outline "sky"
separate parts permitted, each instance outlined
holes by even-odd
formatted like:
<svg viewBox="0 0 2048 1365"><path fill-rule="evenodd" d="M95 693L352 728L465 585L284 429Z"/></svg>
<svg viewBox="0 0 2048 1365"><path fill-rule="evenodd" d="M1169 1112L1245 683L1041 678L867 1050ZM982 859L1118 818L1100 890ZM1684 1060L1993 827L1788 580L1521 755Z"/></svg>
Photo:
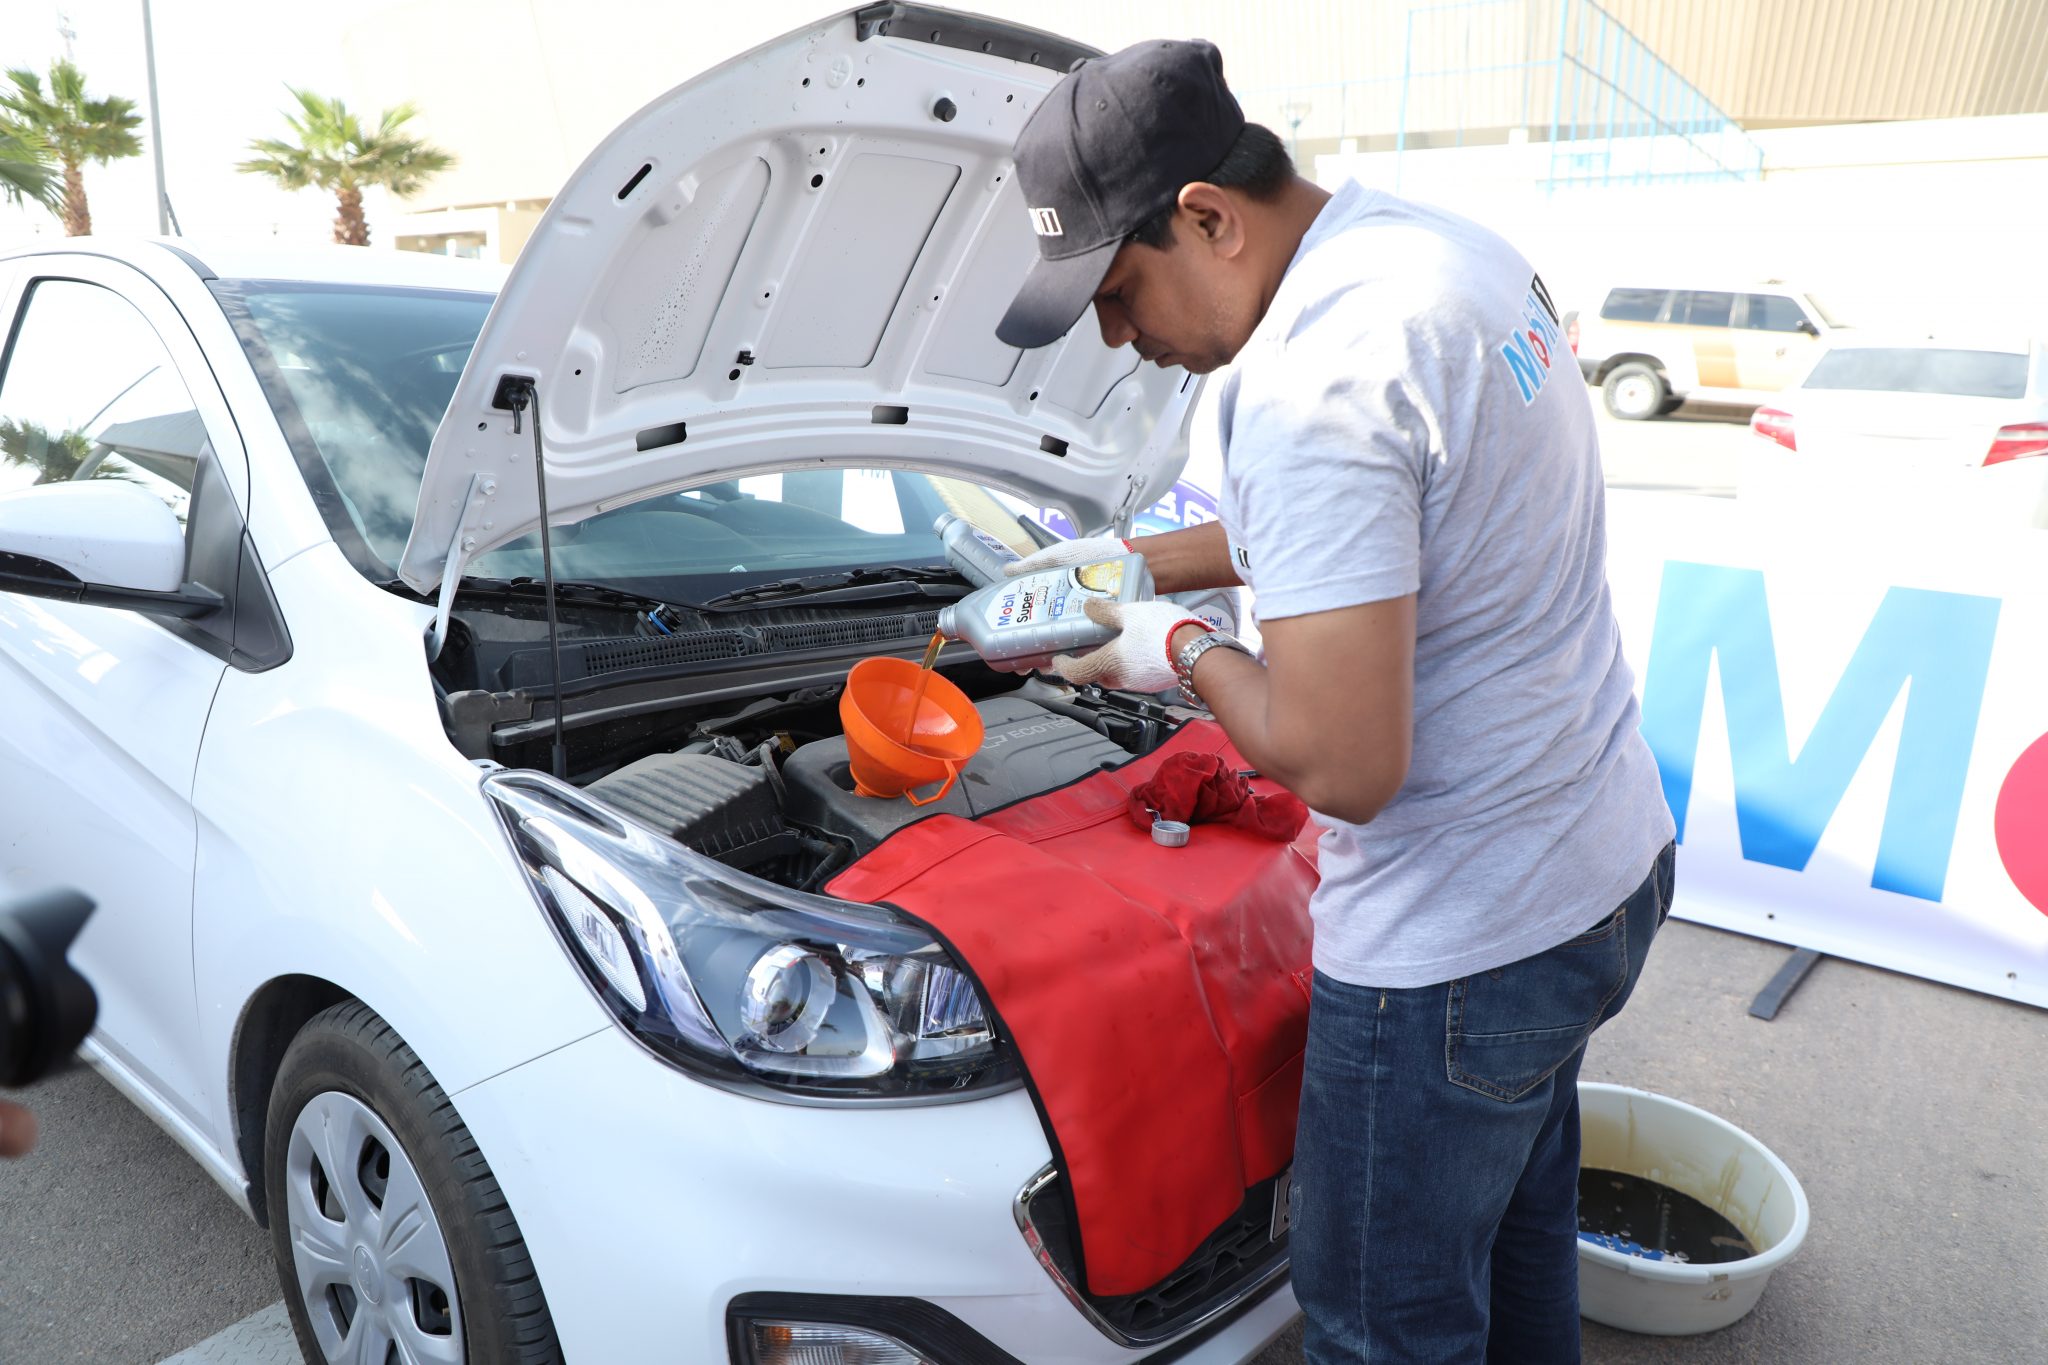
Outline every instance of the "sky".
<svg viewBox="0 0 2048 1365"><path fill-rule="evenodd" d="M250 139L287 133L281 112L292 103L286 83L339 93L344 74L340 43L328 15L352 11L280 0L155 0L152 10L166 178L173 207L186 234L243 238L276 236L316 242L326 237L333 214L331 197L316 191L286 193L267 180L233 172ZM154 234L156 230L141 0L6 0L0 7L0 65L44 70L67 49L59 27L68 18L73 56L87 77L89 95L129 97L144 118L144 155L84 170L96 234ZM40 237L62 236L61 223L40 209L0 206L0 248Z"/></svg>
<svg viewBox="0 0 2048 1365"><path fill-rule="evenodd" d="M295 0L153 0L152 13L168 192L184 234L205 240L267 238L308 245L330 239L332 196L318 190L286 193L264 178L234 172L252 138L288 135L282 111L294 105L287 85L341 97L366 114L402 98L422 105L415 129L469 161L438 188L467 203L472 182L530 181L519 194L549 195L605 132L633 110L689 76L759 43L852 4L855 0L755 0L737 7L710 0L358 0L342 6ZM128 96L148 118L141 0L0 0L0 67L46 68L65 51L64 23L91 94ZM954 7L1002 15L1113 48L1145 36L1215 25L1239 0L954 0ZM157 233L147 126L144 155L84 171L97 234ZM0 206L0 248L63 233L59 220L41 210ZM408 210L374 190L365 196L374 242L386 242L381 220ZM538 162L527 176L499 175L503 158L524 153Z"/></svg>

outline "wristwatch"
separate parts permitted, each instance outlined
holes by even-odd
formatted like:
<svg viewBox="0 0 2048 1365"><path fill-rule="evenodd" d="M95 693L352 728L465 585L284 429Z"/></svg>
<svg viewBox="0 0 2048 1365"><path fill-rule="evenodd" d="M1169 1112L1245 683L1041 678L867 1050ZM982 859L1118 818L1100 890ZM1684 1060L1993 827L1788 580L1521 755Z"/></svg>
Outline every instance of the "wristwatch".
<svg viewBox="0 0 2048 1365"><path fill-rule="evenodd" d="M1181 696L1191 706L1207 710L1193 685L1193 674L1196 663L1208 650L1221 647L1234 650L1250 658L1251 652L1244 644L1228 633L1220 630L1210 629L1181 648L1173 662Z"/></svg>

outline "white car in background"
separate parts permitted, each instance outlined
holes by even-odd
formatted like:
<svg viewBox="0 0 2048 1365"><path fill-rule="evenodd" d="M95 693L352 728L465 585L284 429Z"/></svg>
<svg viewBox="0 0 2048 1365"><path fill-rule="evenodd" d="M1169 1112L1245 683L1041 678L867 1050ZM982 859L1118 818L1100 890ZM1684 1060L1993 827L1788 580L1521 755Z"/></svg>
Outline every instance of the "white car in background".
<svg viewBox="0 0 2048 1365"><path fill-rule="evenodd" d="M1794 499L1823 516L1906 530L1941 524L1984 531L1999 527L2048 528L2048 401L2048 347L2033 339L1923 337L1871 338L1840 342L1817 362L1805 381L1752 414L1751 428L1760 438L1743 462L1742 497Z"/></svg>
<svg viewBox="0 0 2048 1365"><path fill-rule="evenodd" d="M1751 416L1752 430L1788 449L1816 457L1898 457L1923 464L1977 468L2048 456L2048 344L2033 339L1883 338L1872 336L1838 343L1817 361L1803 381Z"/></svg>
<svg viewBox="0 0 2048 1365"><path fill-rule="evenodd" d="M908 916L819 894L827 878L920 812L852 794L834 698L853 660L915 652L965 585L944 564L931 522L953 510L1025 550L1036 542L984 489L1063 512L1081 530L1128 526L1173 489L1197 384L1079 328L1061 345L1019 353L993 332L1036 252L1008 150L1034 105L1087 48L1033 30L912 6L873 5L790 34L696 78L629 119L570 178L513 271L362 249L275 255L179 243L55 242L0 257L0 833L0 882L20 890L76 884L99 908L72 954L101 999L89 1057L270 1231L287 1302L308 1361L1032 1365L1233 1364L1255 1357L1293 1321L1284 1176L1270 1177L1156 1286L1110 1297L1087 1291L1059 1153L972 967ZM941 657L981 697L991 739L936 810L973 817L1153 749L1182 722L1152 701L999 678L959 648ZM549 649L538 528L551 523L561 649Z"/></svg>

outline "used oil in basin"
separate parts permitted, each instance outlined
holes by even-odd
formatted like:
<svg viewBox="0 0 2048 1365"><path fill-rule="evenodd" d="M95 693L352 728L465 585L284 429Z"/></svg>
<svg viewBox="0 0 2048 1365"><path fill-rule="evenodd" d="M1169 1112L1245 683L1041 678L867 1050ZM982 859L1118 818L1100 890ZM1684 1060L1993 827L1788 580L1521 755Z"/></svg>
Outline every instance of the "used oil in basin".
<svg viewBox="0 0 2048 1365"><path fill-rule="evenodd" d="M1711 1331L1734 1323L1754 1308L1772 1272L1796 1253L1806 1235L1810 1210L1801 1185L1787 1166L1757 1139L1719 1117L1681 1101L1625 1086L1588 1082L1579 1085L1581 1136L1580 1300L1582 1316L1606 1325L1648 1335L1684 1335Z"/></svg>

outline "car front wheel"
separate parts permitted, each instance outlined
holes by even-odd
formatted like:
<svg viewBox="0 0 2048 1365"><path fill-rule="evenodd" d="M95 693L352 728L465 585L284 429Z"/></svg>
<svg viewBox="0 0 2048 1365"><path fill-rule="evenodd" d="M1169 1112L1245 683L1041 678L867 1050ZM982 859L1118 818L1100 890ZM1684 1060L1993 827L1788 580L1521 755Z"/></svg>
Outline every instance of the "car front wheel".
<svg viewBox="0 0 2048 1365"><path fill-rule="evenodd" d="M1672 397L1668 388L1656 369L1642 362L1627 362L1613 368L1602 384L1605 406L1614 417L1624 420L1644 420L1660 415Z"/></svg>
<svg viewBox="0 0 2048 1365"><path fill-rule="evenodd" d="M268 1105L265 1177L273 1251L302 1354L309 1363L380 1365L392 1362L529 1365L562 1360L544 1297L512 1212L453 1105L411 1048L367 1006L349 1001L319 1014L293 1039Z"/></svg>

